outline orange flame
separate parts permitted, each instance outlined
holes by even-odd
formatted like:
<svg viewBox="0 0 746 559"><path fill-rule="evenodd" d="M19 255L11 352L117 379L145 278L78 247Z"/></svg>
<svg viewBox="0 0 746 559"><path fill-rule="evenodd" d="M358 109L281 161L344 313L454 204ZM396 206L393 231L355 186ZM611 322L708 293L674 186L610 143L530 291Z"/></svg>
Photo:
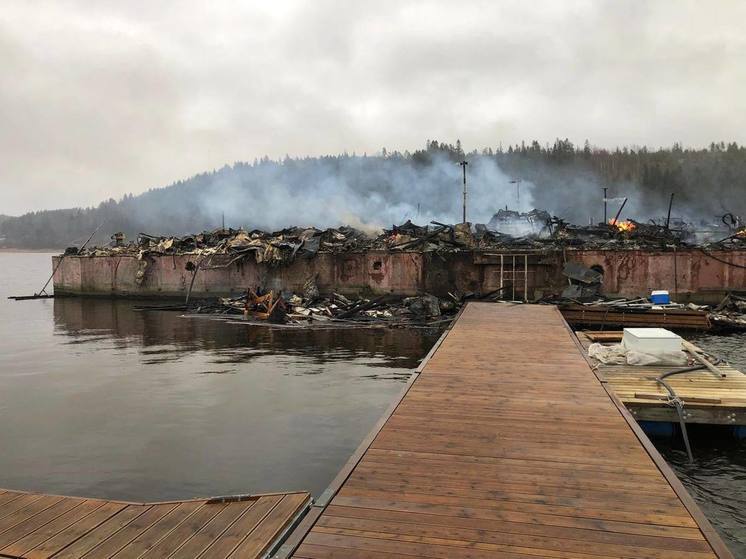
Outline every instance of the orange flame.
<svg viewBox="0 0 746 559"><path fill-rule="evenodd" d="M632 232L636 227L635 223L631 221L617 221L613 218L609 220L609 224L616 227L618 231L623 232Z"/></svg>

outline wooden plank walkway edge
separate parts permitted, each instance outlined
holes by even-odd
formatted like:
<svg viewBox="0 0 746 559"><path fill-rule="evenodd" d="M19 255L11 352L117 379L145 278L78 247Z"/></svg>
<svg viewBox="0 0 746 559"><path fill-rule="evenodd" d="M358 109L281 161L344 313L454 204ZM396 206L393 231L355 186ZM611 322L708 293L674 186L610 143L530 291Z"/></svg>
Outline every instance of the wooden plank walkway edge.
<svg viewBox="0 0 746 559"><path fill-rule="evenodd" d="M555 306L468 303L436 343L402 391L324 493L272 559L357 557L520 558L628 557L733 559L733 555L650 440L607 384L595 373L577 337Z"/></svg>

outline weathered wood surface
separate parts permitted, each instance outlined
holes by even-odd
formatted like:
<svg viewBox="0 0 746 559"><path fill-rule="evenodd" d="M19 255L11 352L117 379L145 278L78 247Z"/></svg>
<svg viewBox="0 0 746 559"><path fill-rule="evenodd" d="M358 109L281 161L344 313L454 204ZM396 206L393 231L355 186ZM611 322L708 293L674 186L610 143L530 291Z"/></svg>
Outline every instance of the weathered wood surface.
<svg viewBox="0 0 746 559"><path fill-rule="evenodd" d="M47 558L64 559L101 559L114 557L118 559L195 558L249 558L260 557L308 504L311 496L305 492L261 495L209 500L193 500L146 504L67 497L0 490L0 557L39 559Z"/></svg>
<svg viewBox="0 0 746 559"><path fill-rule="evenodd" d="M684 402L684 416L687 423L734 425L746 425L746 375L729 365L720 363L717 368L724 376L715 376L710 370L704 369L667 377L666 381ZM678 367L664 366L605 365L592 360L597 374L613 391L638 420L663 421L679 421L675 408L666 404L668 392L654 378ZM592 332L577 332L577 337L585 350L594 341L602 343L618 343L621 339L622 331Z"/></svg>
<svg viewBox="0 0 746 559"><path fill-rule="evenodd" d="M574 337L557 310L548 306L481 304L469 304L295 552L295 557L308 559L335 558L391 559L395 557L535 559L541 557L572 559L630 558L699 559L732 557L689 496L619 401L609 394L587 364Z"/></svg>
<svg viewBox="0 0 746 559"><path fill-rule="evenodd" d="M606 306L591 306L576 304L561 305L561 311L567 322L573 325L592 325L598 327L610 326L629 327L663 327L675 329L685 329L706 331L712 328L707 312L686 309L664 309L640 310L617 308Z"/></svg>

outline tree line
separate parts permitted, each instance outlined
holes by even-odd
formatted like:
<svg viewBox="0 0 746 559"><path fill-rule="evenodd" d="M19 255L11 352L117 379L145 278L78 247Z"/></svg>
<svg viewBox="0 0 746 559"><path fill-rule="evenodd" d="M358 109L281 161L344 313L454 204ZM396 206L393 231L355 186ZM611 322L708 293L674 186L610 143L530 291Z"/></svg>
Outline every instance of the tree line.
<svg viewBox="0 0 746 559"><path fill-rule="evenodd" d="M634 193L638 208L651 208L651 214L666 206L671 192L676 194L676 207L687 216L715 220L726 212L746 216L746 148L733 142L714 142L703 148L685 148L679 144L653 149L644 146L607 149L593 146L587 141L577 146L567 139L558 139L549 145L534 141L465 152L459 140L454 144L428 140L422 149L401 152L384 149L376 155L341 154L333 156L255 160L236 163L136 195L106 200L94 207L38 211L15 217L3 216L0 220L0 246L24 248L58 248L81 243L97 226L104 224L94 242L104 244L115 231L124 231L130 239L140 232L178 235L219 227L223 216L230 214L230 224L250 227L264 227L279 222L289 226L295 214L299 225L328 225L308 222L315 214L304 211L312 199L327 205L335 198L335 188L343 181L347 197L358 196L367 201L378 197L391 204L399 203L408 180L427 180L427 171L443 161L494 162L503 174L532 184L534 205L577 223L594 218L601 188L607 187L612 195ZM279 220L267 219L274 212L284 216ZM350 216L340 212L339 220L349 220Z"/></svg>

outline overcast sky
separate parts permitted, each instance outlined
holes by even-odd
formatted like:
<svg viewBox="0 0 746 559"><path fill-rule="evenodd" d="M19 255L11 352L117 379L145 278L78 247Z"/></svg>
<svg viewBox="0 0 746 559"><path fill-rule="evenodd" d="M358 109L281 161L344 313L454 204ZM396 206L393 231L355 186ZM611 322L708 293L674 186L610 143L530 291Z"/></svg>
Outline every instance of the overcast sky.
<svg viewBox="0 0 746 559"><path fill-rule="evenodd" d="M0 21L0 213L17 214L30 210L95 204L105 198L139 192L230 163L262 156L307 155L421 148L427 138L453 142L459 137L467 150L532 139L548 142L559 136L600 145L705 145L714 140L746 142L746 1L464 1L221 1L203 2L135 0L62 1L3 0Z"/></svg>

